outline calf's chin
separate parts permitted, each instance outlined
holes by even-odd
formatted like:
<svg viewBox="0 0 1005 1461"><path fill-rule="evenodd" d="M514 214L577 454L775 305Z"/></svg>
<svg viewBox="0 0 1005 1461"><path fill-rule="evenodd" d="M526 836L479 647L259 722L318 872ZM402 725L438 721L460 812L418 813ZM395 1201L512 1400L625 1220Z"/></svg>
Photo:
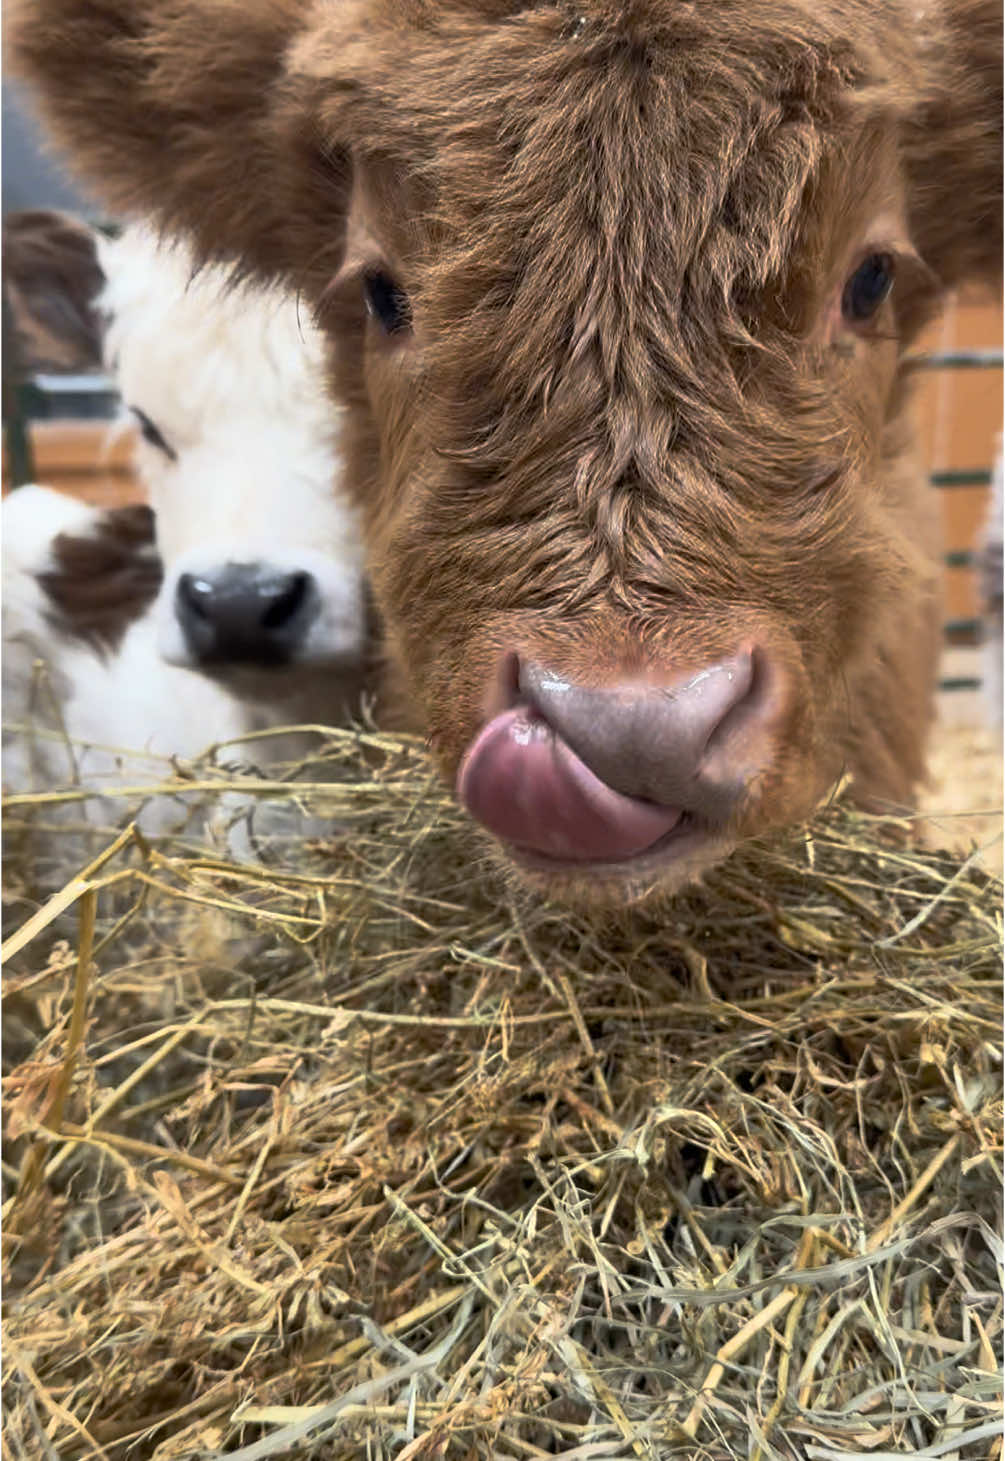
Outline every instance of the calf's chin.
<svg viewBox="0 0 1005 1461"><path fill-rule="evenodd" d="M449 642L437 636L433 603L426 618L414 613L396 651L400 702L416 729L425 730L444 778L482 828L488 857L516 882L569 904L590 907L671 896L729 855L738 844L806 819L847 778L857 804L875 811L905 811L924 772L925 745L932 719L941 618L935 560L926 550L933 525L919 487L915 494L920 542L905 556L904 539L889 540L887 564L879 543L871 592L863 583L861 607L832 605L827 627L739 610L704 617L679 611L645 623L620 611L594 615L478 616L476 596L469 604L465 635L454 619ZM581 787L581 756L590 775L585 792L567 789L570 753L577 767L572 780ZM535 736L547 744L520 768L512 762ZM619 718L616 732L607 727L609 703ZM738 690L716 688L728 678L743 680Z"/></svg>

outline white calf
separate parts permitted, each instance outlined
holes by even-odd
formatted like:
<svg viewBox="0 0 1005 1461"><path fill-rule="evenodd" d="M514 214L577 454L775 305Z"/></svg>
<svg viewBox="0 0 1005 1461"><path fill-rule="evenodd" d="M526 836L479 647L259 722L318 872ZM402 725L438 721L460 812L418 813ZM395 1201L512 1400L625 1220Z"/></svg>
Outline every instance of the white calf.
<svg viewBox="0 0 1005 1461"><path fill-rule="evenodd" d="M157 544L166 569L156 611L160 652L171 664L199 666L218 674L308 666L315 689L321 678L318 667L358 661L366 620L361 539L356 513L340 494L339 418L322 391L324 342L287 292L231 286L224 272L208 268L193 276L190 257L182 247L161 245L145 229L130 228L115 242L99 241L98 253L107 281L97 304L108 317L104 354L126 404L141 425L138 464L156 519Z"/></svg>
<svg viewBox="0 0 1005 1461"><path fill-rule="evenodd" d="M55 785L73 778L92 788L123 772L123 753L186 757L255 729L290 723L337 723L357 708L368 655L368 611L356 514L340 492L338 418L322 396L322 340L292 299L278 292L231 285L221 270L192 273L188 255L134 226L113 242L94 239L105 282L96 304L104 320L104 357L142 431L136 461L152 507L102 512L39 486L19 488L3 503L5 786L14 791ZM178 807L160 801L145 808L144 823L153 832L177 820ZM28 721L42 732L32 740L20 728ZM263 741L254 759L268 758L270 744ZM287 742L272 754L298 750Z"/></svg>

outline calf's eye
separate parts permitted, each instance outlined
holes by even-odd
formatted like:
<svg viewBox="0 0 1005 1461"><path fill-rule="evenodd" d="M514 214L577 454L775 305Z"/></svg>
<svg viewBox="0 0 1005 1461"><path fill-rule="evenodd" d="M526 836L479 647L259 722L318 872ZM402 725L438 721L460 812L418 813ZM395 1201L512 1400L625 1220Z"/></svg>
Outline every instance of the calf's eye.
<svg viewBox="0 0 1005 1461"><path fill-rule="evenodd" d="M366 305L368 312L380 326L386 334L391 335L408 329L411 324L411 310L407 295L388 274L382 271L373 271L365 276L364 283Z"/></svg>
<svg viewBox="0 0 1005 1461"><path fill-rule="evenodd" d="M132 413L138 422L142 436L148 443L162 452L172 461L177 460L177 453L167 442L157 427L143 411L136 407L129 407Z"/></svg>
<svg viewBox="0 0 1005 1461"><path fill-rule="evenodd" d="M875 314L891 291L894 280L894 261L891 255L883 253L873 253L866 257L846 282L842 298L842 315L846 321L853 324L865 322Z"/></svg>

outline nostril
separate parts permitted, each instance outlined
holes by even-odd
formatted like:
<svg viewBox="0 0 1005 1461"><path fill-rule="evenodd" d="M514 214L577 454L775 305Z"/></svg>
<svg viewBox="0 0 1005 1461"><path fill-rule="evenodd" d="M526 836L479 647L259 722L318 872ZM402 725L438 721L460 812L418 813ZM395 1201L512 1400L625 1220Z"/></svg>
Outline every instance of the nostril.
<svg viewBox="0 0 1005 1461"><path fill-rule="evenodd" d="M720 717L712 726L702 754L702 764L708 765L722 755L737 755L752 732L757 736L771 714L777 694L776 680L769 656L756 646L734 660L736 677L732 694Z"/></svg>
<svg viewBox="0 0 1005 1461"><path fill-rule="evenodd" d="M520 701L536 713L602 783L625 796L698 814L711 821L724 820L756 766L761 764L778 694L768 655L750 645L729 658L661 681L653 676L594 687L583 686L543 666L524 661L519 667Z"/></svg>
<svg viewBox="0 0 1005 1461"><path fill-rule="evenodd" d="M306 601L310 579L306 573L294 573L281 583L276 585L267 607L262 615L261 622L263 628L271 631L283 629L295 617Z"/></svg>
<svg viewBox="0 0 1005 1461"><path fill-rule="evenodd" d="M184 611L202 621L207 621L210 617L208 609L214 590L211 584L190 574L182 574L179 579L176 592L177 600Z"/></svg>
<svg viewBox="0 0 1005 1461"><path fill-rule="evenodd" d="M704 705L700 695L696 697L695 712L699 732L695 747L700 758L712 753L717 744L731 736L734 725L745 717L748 703L755 690L758 674L756 658L753 649L741 652L731 660L703 672L693 684L685 687L685 693L701 686L704 681L710 682L713 691Z"/></svg>

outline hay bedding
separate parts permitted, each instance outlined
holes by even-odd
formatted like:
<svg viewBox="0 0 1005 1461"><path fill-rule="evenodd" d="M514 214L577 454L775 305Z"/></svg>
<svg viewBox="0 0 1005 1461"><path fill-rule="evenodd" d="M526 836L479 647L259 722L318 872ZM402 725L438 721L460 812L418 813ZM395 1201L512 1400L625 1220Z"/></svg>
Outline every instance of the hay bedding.
<svg viewBox="0 0 1005 1461"><path fill-rule="evenodd" d="M180 837L152 847L126 837L107 861L24 923L31 878L26 862L12 868L6 996L4 1457L177 1457L470 1458L718 1458L991 1457L1001 1453L1001 887L972 861L914 850L898 829L834 808L787 843L744 851L667 913L627 915L604 926L510 897L479 860L416 742L347 732L330 738L293 788L248 773L243 784L333 818L343 830L324 844L257 842L258 862L234 863ZM241 779L212 761L179 770L190 802L221 797ZM8 807L9 829L52 810L39 799Z"/></svg>

